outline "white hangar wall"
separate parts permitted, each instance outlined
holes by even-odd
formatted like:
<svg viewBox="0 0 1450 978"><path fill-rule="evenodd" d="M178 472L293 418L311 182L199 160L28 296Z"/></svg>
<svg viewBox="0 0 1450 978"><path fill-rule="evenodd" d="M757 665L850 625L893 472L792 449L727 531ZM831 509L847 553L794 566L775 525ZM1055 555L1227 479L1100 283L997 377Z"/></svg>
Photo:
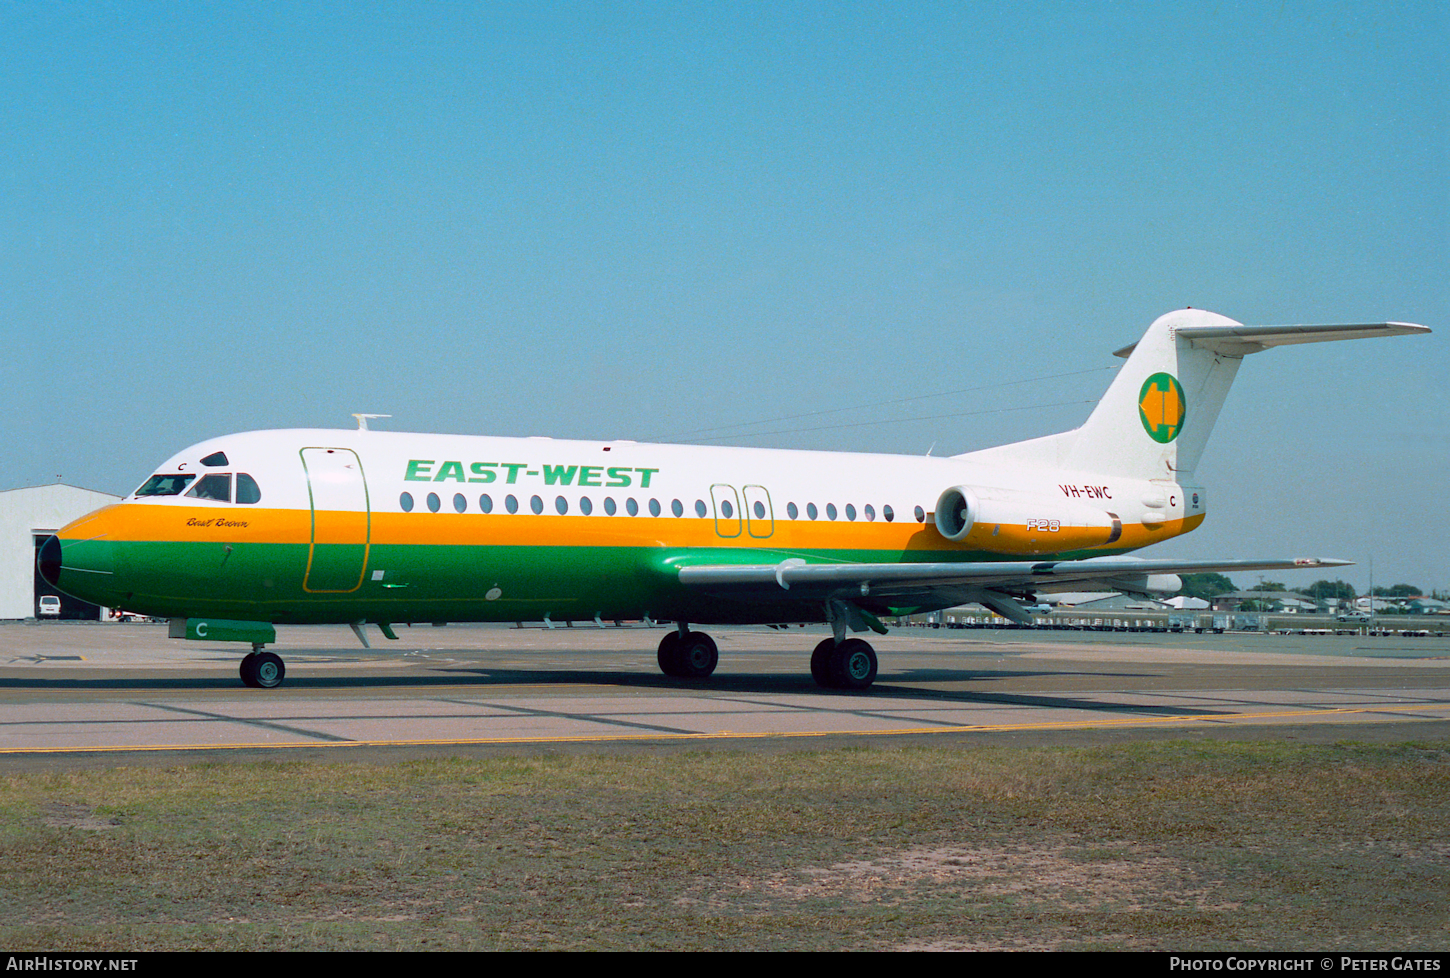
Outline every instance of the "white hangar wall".
<svg viewBox="0 0 1450 978"><path fill-rule="evenodd" d="M54 532L73 520L121 498L110 494L62 484L48 485L0 491L0 619L21 619L35 616L35 535Z"/></svg>

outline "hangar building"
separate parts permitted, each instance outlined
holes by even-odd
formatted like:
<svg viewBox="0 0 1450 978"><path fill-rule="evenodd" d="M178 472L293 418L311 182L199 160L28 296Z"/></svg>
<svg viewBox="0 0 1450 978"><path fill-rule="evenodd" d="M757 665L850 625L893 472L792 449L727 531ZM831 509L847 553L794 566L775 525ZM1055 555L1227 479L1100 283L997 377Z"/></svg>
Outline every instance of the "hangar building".
<svg viewBox="0 0 1450 978"><path fill-rule="evenodd" d="M119 499L116 495L61 484L0 491L0 619L19 619L37 617L39 597L59 593L39 576L36 566L36 551L46 538L71 521ZM98 618L100 609L67 596L61 596L61 618Z"/></svg>

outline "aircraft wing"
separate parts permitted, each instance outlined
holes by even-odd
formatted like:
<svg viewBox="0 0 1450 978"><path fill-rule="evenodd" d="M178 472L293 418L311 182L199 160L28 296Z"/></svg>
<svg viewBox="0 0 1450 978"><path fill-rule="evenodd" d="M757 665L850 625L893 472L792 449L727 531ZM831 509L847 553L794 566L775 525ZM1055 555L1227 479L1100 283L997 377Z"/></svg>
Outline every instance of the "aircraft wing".
<svg viewBox="0 0 1450 978"><path fill-rule="evenodd" d="M680 584L723 598L768 602L810 600L843 601L880 610L904 606L942 607L976 601L1018 620L1028 617L1011 596L1028 592L1107 590L1141 593L1178 590L1174 574L1346 566L1350 561L1317 558L1198 560L1104 557L1074 560L908 563L808 563L796 557L775 564L682 566L678 571Z"/></svg>

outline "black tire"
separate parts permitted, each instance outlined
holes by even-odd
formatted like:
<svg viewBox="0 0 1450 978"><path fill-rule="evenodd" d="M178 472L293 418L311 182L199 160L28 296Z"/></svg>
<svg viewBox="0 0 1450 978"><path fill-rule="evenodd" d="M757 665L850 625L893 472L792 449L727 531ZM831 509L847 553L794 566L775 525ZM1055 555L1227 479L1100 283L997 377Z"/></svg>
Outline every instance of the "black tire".
<svg viewBox="0 0 1450 978"><path fill-rule="evenodd" d="M848 639L835 648L830 658L830 672L835 688L850 690L865 690L871 686L877 674L878 666L877 657L871 645L860 639Z"/></svg>
<svg viewBox="0 0 1450 978"><path fill-rule="evenodd" d="M676 630L670 630L661 640L658 647L657 660L661 671L667 676L679 678L682 674L683 658L681 651L681 634Z"/></svg>
<svg viewBox="0 0 1450 978"><path fill-rule="evenodd" d="M285 676L285 664L279 656L269 652L255 652L247 655L241 662L239 671L242 682L248 687L272 689L281 685Z"/></svg>
<svg viewBox="0 0 1450 978"><path fill-rule="evenodd" d="M707 634L700 632L689 632L678 645L679 676L683 678L702 679L708 678L714 671L718 663L718 649L716 644Z"/></svg>
<svg viewBox="0 0 1450 978"><path fill-rule="evenodd" d="M811 656L811 674L816 683L823 688L834 688L831 673L830 660L836 646L834 638L827 638L817 645Z"/></svg>

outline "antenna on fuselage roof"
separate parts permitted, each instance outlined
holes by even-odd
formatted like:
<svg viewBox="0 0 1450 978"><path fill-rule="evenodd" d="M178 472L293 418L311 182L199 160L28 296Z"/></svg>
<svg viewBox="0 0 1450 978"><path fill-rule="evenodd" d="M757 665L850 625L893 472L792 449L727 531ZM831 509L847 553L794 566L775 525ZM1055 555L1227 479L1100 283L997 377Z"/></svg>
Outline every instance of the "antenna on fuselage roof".
<svg viewBox="0 0 1450 978"><path fill-rule="evenodd" d="M351 415L357 420L358 426L358 430L365 431L369 430L368 423L368 419L392 418L391 414L381 414L355 413Z"/></svg>

